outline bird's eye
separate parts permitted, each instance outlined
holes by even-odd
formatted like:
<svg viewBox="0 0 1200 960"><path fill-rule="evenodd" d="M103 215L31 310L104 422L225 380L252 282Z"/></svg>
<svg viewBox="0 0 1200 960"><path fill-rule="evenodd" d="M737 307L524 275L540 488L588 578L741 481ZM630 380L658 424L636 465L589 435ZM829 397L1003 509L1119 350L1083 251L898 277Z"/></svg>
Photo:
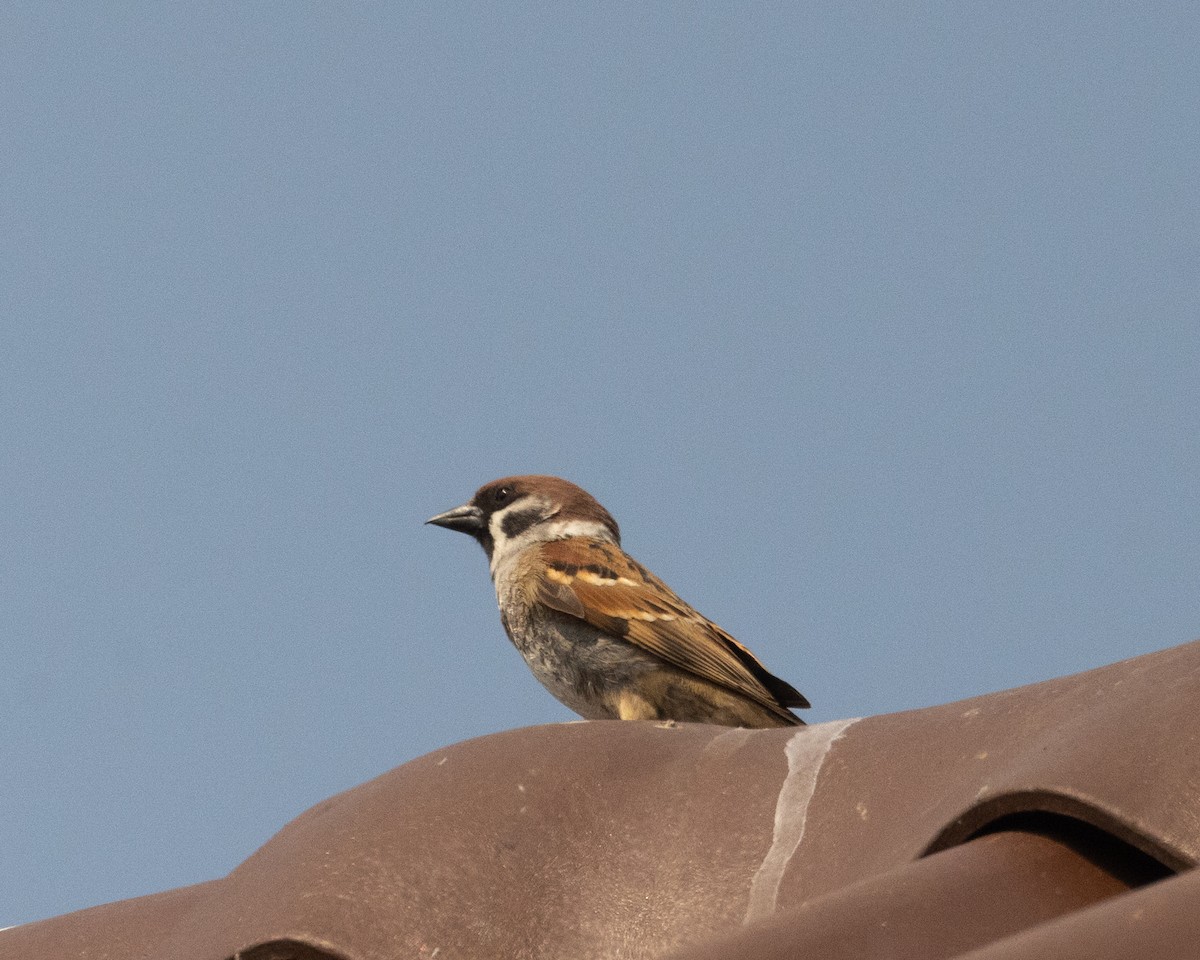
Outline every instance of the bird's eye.
<svg viewBox="0 0 1200 960"><path fill-rule="evenodd" d="M508 502L512 498L513 492L512 488L508 487L501 487L494 492L493 497L494 502L498 505L502 505Z"/></svg>

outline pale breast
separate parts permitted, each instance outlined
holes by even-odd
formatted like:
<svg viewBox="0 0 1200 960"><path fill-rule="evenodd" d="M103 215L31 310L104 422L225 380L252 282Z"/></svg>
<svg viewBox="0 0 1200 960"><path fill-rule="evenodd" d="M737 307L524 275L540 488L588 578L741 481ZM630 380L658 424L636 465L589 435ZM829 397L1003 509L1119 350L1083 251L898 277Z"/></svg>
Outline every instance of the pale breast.
<svg viewBox="0 0 1200 960"><path fill-rule="evenodd" d="M559 701L585 718L594 719L612 718L613 691L623 688L642 673L660 667L658 660L621 639L609 636L595 626L534 602L533 591L527 585L537 581L531 578L529 551L525 557L518 557L514 562L498 564L495 570L495 586L504 629L536 677Z"/></svg>

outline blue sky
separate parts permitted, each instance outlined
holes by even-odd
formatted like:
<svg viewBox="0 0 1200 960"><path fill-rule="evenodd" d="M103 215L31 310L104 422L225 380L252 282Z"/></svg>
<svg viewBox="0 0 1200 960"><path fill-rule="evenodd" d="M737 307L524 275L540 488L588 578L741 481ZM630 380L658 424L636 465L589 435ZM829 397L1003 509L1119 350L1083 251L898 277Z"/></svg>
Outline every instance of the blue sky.
<svg viewBox="0 0 1200 960"><path fill-rule="evenodd" d="M1085 669L1200 637L1200 460L1199 27L1190 5L593 4L364 4L22 4L0 13L3 157L0 359L0 610L1 924L222 876L304 808L433 748L491 732L572 717L535 683L501 631L482 553L465 538L421 525L489 480L515 471L560 473L591 490L621 521L627 548L809 697L820 720L916 708Z"/></svg>

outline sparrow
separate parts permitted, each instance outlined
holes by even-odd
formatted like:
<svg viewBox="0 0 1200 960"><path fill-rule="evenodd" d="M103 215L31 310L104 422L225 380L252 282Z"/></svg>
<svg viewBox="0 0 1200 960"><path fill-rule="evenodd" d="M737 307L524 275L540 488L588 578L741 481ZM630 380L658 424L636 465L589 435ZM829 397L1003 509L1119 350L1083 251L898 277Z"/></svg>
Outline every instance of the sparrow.
<svg viewBox="0 0 1200 960"><path fill-rule="evenodd" d="M789 684L771 674L747 648L687 604L662 581L621 549L619 525L604 507L579 486L554 476L526 475L498 479L481 487L468 503L432 517L426 523L471 535L486 552L504 629L537 678L560 702L586 719L661 720L756 728L803 724L788 708L808 708L810 702Z"/></svg>

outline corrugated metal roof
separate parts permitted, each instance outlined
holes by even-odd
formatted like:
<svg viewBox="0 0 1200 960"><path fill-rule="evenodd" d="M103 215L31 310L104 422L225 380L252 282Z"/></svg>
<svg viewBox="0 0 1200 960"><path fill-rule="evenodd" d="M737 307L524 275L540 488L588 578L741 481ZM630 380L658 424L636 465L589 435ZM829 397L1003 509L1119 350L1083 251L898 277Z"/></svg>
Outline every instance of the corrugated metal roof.
<svg viewBox="0 0 1200 960"><path fill-rule="evenodd" d="M1200 641L1075 676L928 709L791 730L741 731L707 726L596 722L523 729L466 742L425 756L310 809L222 880L79 912L0 933L0 956L34 960L267 960L544 957L792 958L893 957L1033 958L1193 957L1200 939L1200 782Z"/></svg>

